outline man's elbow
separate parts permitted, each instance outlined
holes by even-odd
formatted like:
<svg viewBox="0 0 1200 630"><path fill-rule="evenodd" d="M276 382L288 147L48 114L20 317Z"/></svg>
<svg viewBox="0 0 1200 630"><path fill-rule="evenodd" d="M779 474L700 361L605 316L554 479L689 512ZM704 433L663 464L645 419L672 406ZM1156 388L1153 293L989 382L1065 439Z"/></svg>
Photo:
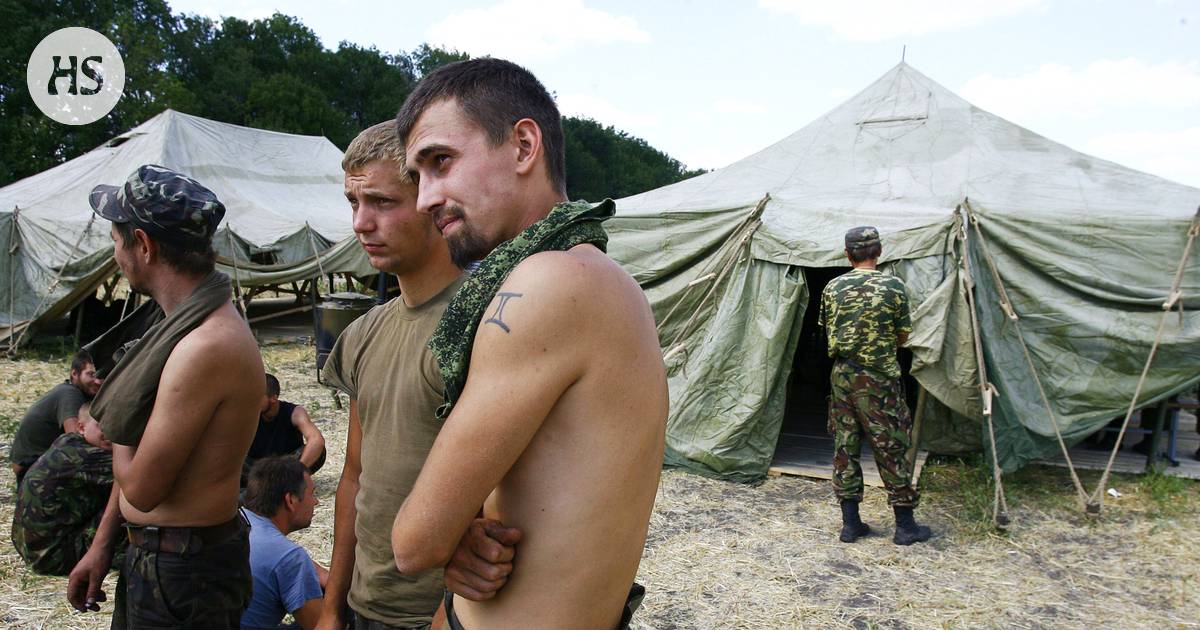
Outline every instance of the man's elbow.
<svg viewBox="0 0 1200 630"><path fill-rule="evenodd" d="M443 567L448 563L453 552L452 548L443 549L436 541L421 540L419 536L410 536L398 528L394 528L392 535L392 546L396 568L401 574L411 575L435 568Z"/></svg>
<svg viewBox="0 0 1200 630"><path fill-rule="evenodd" d="M144 487L140 484L134 482L129 484L123 483L120 484L122 493L127 503L136 509L142 512L150 512L159 506L166 497L166 492L159 492L154 489Z"/></svg>

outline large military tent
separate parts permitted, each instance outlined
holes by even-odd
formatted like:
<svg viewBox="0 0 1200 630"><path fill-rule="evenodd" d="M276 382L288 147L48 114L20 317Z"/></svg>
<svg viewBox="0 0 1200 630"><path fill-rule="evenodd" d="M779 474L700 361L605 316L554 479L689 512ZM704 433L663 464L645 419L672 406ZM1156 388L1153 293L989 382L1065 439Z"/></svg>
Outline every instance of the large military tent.
<svg viewBox="0 0 1200 630"><path fill-rule="evenodd" d="M120 184L140 165L153 162L188 174L213 190L227 207L227 214L214 240L221 270L233 276L242 287L283 284L337 272L374 274L352 236L349 210L342 193L341 151L324 137L302 136L241 127L167 110L130 131L73 160L0 189L0 329L0 340L19 333L26 325L59 317L93 292L116 271L108 222L93 215L87 195L97 183Z"/></svg>
<svg viewBox="0 0 1200 630"><path fill-rule="evenodd" d="M975 319L987 383L991 383L996 456L1005 471L1060 450L1057 432L1070 445L1126 411L1153 343L1200 199L1199 190L1074 151L973 106L902 62L847 102L779 142L724 169L618 201L617 216L608 222L611 254L643 285L658 319L671 390L667 463L726 478L750 481L767 473L792 396L800 333L819 305L819 286L844 269L843 234L850 226L876 225L883 235L882 270L906 280L914 313L910 374L927 392L922 443L936 451L958 451L990 446L976 350ZM1149 403L1194 385L1200 378L1200 254L1184 267L1179 314L1168 319L1140 400Z"/></svg>

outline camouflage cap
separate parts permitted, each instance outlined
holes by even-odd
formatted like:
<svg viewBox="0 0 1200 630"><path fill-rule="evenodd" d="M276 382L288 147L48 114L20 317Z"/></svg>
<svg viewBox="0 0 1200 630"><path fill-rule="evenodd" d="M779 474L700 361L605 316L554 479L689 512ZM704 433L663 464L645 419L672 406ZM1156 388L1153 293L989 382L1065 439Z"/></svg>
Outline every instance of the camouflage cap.
<svg viewBox="0 0 1200 630"><path fill-rule="evenodd" d="M154 238L180 245L208 245L225 213L225 208L212 191L186 175L158 165L143 165L130 175L122 186L98 185L90 192L89 203L98 215L115 223L131 223L144 230Z"/></svg>
<svg viewBox="0 0 1200 630"><path fill-rule="evenodd" d="M846 232L845 239L845 247L850 250L859 249L879 244L880 240L878 230L872 226L858 226Z"/></svg>

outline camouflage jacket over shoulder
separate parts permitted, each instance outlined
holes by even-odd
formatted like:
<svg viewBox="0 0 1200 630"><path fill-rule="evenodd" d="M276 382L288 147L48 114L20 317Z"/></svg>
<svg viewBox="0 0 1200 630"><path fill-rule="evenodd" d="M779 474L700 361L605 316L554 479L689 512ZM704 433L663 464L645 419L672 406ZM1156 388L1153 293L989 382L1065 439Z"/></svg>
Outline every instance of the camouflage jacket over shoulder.
<svg viewBox="0 0 1200 630"><path fill-rule="evenodd" d="M912 333L907 293L904 283L898 278L885 275L876 270L855 269L831 281L823 292L820 316L820 323L826 328L829 356L853 361L890 377L897 378L902 374L897 359L898 335Z"/></svg>
<svg viewBox="0 0 1200 630"><path fill-rule="evenodd" d="M52 575L66 575L87 550L95 535L96 527L108 500L113 482L111 453L88 443L82 436L75 433L67 433L59 437L28 471L18 490L12 530L12 541L17 551L36 573Z"/></svg>

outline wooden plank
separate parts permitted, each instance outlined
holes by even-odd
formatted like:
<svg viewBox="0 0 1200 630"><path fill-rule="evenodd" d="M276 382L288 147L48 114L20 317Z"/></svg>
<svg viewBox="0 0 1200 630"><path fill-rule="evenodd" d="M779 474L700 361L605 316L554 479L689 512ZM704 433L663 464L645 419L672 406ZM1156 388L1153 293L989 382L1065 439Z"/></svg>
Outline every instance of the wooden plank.
<svg viewBox="0 0 1200 630"><path fill-rule="evenodd" d="M833 439L826 436L811 436L785 433L781 434L772 464L768 471L768 475L773 476L791 475L828 480L832 478ZM874 487L883 487L870 446L865 444L860 459L865 484ZM914 473L914 480L919 479L928 455L928 451L918 451Z"/></svg>

